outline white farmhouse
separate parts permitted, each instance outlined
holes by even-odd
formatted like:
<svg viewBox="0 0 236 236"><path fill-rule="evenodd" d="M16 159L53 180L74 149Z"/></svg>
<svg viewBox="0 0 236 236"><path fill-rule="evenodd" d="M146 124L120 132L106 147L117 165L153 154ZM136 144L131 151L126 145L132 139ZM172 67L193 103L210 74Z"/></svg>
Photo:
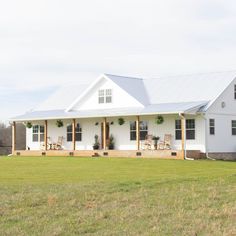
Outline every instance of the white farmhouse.
<svg viewBox="0 0 236 236"><path fill-rule="evenodd" d="M236 72L224 72L159 78L155 79L144 79L104 74L100 76L91 84L82 83L76 86L68 86L61 89L33 111L12 119L13 131L13 155L47 155L94 156L145 157L183 158L204 156L218 158L224 157L229 158L233 157L236 149ZM15 150L15 122L23 122L27 125L26 145L28 150Z"/></svg>

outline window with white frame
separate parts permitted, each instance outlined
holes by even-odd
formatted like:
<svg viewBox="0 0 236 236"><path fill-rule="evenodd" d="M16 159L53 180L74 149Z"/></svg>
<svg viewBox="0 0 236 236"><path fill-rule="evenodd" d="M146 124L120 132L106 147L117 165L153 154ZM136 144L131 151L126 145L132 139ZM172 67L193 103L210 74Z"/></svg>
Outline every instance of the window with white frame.
<svg viewBox="0 0 236 236"><path fill-rule="evenodd" d="M106 103L112 103L112 90L110 89L106 89Z"/></svg>
<svg viewBox="0 0 236 236"><path fill-rule="evenodd" d="M112 90L110 89L102 89L98 91L98 102L99 104L108 103L112 103Z"/></svg>
<svg viewBox="0 0 236 236"><path fill-rule="evenodd" d="M78 122L75 129L75 140L78 141L82 141L82 129L80 124Z"/></svg>
<svg viewBox="0 0 236 236"><path fill-rule="evenodd" d="M139 125L140 127L139 126L140 130L140 140L145 140L145 138L148 133L148 122L146 121L140 121ZM131 121L130 124L130 140L136 140L136 123L135 121Z"/></svg>
<svg viewBox="0 0 236 236"><path fill-rule="evenodd" d="M195 138L195 119L186 119L186 139L189 140L194 140ZM180 140L182 139L182 135L181 126L182 128L181 120L175 120L175 138L176 140Z"/></svg>
<svg viewBox="0 0 236 236"><path fill-rule="evenodd" d="M33 125L32 134L32 138L33 142L43 142L44 140L44 126L42 125Z"/></svg>
<svg viewBox="0 0 236 236"><path fill-rule="evenodd" d="M75 128L75 141L82 141L82 129L79 123L78 122ZM70 125L67 125L67 142L72 142L73 136L73 128L72 124L68 124Z"/></svg>
<svg viewBox="0 0 236 236"><path fill-rule="evenodd" d="M232 120L232 124L231 122L232 128L232 135L236 135L236 120Z"/></svg>
<svg viewBox="0 0 236 236"><path fill-rule="evenodd" d="M182 136L181 124L181 120L175 120L175 139L177 140L181 140Z"/></svg>
<svg viewBox="0 0 236 236"><path fill-rule="evenodd" d="M195 119L186 119L186 139L190 140L194 140L195 138Z"/></svg>
<svg viewBox="0 0 236 236"><path fill-rule="evenodd" d="M210 135L215 135L215 119L209 119L209 131Z"/></svg>

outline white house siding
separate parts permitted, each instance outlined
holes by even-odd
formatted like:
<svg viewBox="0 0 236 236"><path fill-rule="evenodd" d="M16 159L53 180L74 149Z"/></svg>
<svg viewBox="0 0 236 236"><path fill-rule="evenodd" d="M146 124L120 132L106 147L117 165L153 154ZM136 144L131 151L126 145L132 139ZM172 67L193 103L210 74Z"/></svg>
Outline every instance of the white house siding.
<svg viewBox="0 0 236 236"><path fill-rule="evenodd" d="M110 134L114 135L115 145L115 149L120 150L136 150L136 141L130 141L130 121L135 121L137 117L133 117L123 117L125 121L124 125L119 125L117 121L119 117L113 117L107 118L107 122L111 123L111 122L115 123L112 126L110 123ZM162 141L165 134L172 134L172 149L181 149L181 140L175 140L175 119L179 119L179 115L165 115L164 118L164 123L159 125L155 124L155 116L141 116L139 120L148 122L148 133L157 136L159 136ZM76 143L76 150L91 150L94 142L94 137L96 133L99 137L101 142L101 126L102 118L92 118L88 119L84 118L75 120L81 125L82 129L82 141ZM186 148L189 150L198 150L205 151L204 126L204 119L200 116L189 116L186 118L195 118L195 122L196 128L195 140L187 140L187 144ZM56 120L48 121L48 135L52 142L56 142L59 136L64 136L63 147L66 150L72 150L72 142L67 142L66 137L67 137L66 128L67 124L71 124L73 120L64 120L64 126L59 129L56 125ZM32 129L27 129L27 146L32 150L40 150L40 142L32 142ZM35 122L35 124L43 124L43 122ZM95 125L98 121L99 125Z"/></svg>
<svg viewBox="0 0 236 236"><path fill-rule="evenodd" d="M236 119L236 101L234 98L234 84L236 84L236 80L234 80L228 87L215 102L211 106L206 113L207 125L207 134L208 152L236 152L236 135L232 135L231 125L231 121ZM209 119L215 119L215 135L210 135L209 130ZM223 109L222 107L222 102L226 103Z"/></svg>

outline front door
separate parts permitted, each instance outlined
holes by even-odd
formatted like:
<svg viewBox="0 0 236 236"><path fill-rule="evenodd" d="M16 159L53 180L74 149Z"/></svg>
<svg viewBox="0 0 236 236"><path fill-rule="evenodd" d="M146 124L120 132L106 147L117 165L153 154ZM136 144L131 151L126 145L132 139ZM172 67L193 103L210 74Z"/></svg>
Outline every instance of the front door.
<svg viewBox="0 0 236 236"><path fill-rule="evenodd" d="M106 138L107 142L105 143L108 143L110 131L109 130L109 122L107 122L106 125ZM101 123L101 147L103 147L103 139L104 141L103 136L103 123Z"/></svg>

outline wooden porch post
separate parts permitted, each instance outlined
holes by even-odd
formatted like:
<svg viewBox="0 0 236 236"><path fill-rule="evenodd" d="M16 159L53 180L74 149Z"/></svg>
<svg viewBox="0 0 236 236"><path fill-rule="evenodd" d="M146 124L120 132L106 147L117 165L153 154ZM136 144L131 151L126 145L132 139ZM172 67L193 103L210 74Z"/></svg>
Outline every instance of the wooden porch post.
<svg viewBox="0 0 236 236"><path fill-rule="evenodd" d="M106 147L106 126L107 120L108 119L104 118L103 125L103 148L105 151Z"/></svg>
<svg viewBox="0 0 236 236"><path fill-rule="evenodd" d="M15 120L12 124L12 153L13 155L16 149L16 123Z"/></svg>
<svg viewBox="0 0 236 236"><path fill-rule="evenodd" d="M76 128L76 121L77 120L73 119L72 126L72 137L73 149L75 152L76 146L76 136L75 138L76 134L75 135L76 131L75 133L76 129L75 131Z"/></svg>
<svg viewBox="0 0 236 236"><path fill-rule="evenodd" d="M182 143L181 141L182 149L182 158L184 161L185 157L185 119L184 115L181 115L181 139Z"/></svg>
<svg viewBox="0 0 236 236"><path fill-rule="evenodd" d="M47 152L48 146L47 148L48 144L48 122L49 121L45 120L44 127L44 139L45 149Z"/></svg>
<svg viewBox="0 0 236 236"><path fill-rule="evenodd" d="M137 146L137 150L140 150L140 118L138 115L136 118L136 138Z"/></svg>

